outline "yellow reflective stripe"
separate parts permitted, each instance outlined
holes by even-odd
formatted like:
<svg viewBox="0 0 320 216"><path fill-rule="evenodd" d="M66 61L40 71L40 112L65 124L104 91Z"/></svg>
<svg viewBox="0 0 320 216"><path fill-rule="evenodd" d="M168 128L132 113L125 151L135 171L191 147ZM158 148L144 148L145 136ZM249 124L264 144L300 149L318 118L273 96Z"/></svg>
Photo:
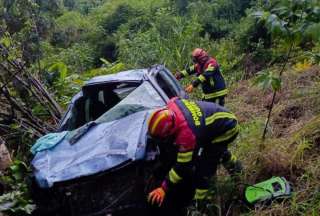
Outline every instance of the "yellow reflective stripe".
<svg viewBox="0 0 320 216"><path fill-rule="evenodd" d="M234 114L226 112L219 112L215 113L212 115L206 118L205 121L206 125L208 125L212 123L216 120L222 118L228 118L237 120Z"/></svg>
<svg viewBox="0 0 320 216"><path fill-rule="evenodd" d="M208 192L208 189L196 189L196 190L195 194L194 199L204 199L206 196Z"/></svg>
<svg viewBox="0 0 320 216"><path fill-rule="evenodd" d="M192 73L195 69L195 66L193 65L189 67L189 69Z"/></svg>
<svg viewBox="0 0 320 216"><path fill-rule="evenodd" d="M198 76L198 79L202 82L206 81L206 80L205 76L201 74L201 75Z"/></svg>
<svg viewBox="0 0 320 216"><path fill-rule="evenodd" d="M230 160L230 161L235 162L237 161L237 157L233 154L232 153Z"/></svg>
<svg viewBox="0 0 320 216"><path fill-rule="evenodd" d="M189 75L186 70L182 70L181 72L184 76L188 76Z"/></svg>
<svg viewBox="0 0 320 216"><path fill-rule="evenodd" d="M191 152L187 152L181 153L180 151L177 155L177 162L183 163L190 162L192 159L193 153L191 150Z"/></svg>
<svg viewBox="0 0 320 216"><path fill-rule="evenodd" d="M181 177L177 174L173 168L169 171L169 179L173 184L174 182L174 184L179 182L181 179L182 181L182 177Z"/></svg>
<svg viewBox="0 0 320 216"><path fill-rule="evenodd" d="M154 116L156 113L157 112L153 112L149 118L148 121L148 127L150 124L151 120Z"/></svg>
<svg viewBox="0 0 320 216"><path fill-rule="evenodd" d="M200 126L201 124L201 119L203 115L199 106L194 102L183 99L182 101L183 103L187 108L190 112L192 116L194 123L196 126Z"/></svg>
<svg viewBox="0 0 320 216"><path fill-rule="evenodd" d="M163 112L156 120L152 126L151 131L151 132L149 133L154 134L154 132L158 125L161 120L167 116L167 112Z"/></svg>
<svg viewBox="0 0 320 216"><path fill-rule="evenodd" d="M209 68L205 69L207 70L205 71L212 72L215 70L215 67L211 65L207 67Z"/></svg>
<svg viewBox="0 0 320 216"><path fill-rule="evenodd" d="M228 131L224 134L223 135L218 137L213 140L212 139L212 143L217 143L225 141L231 138L236 135L239 131L239 126L237 125L236 127ZM235 156L233 154L233 158L230 159L233 160Z"/></svg>
<svg viewBox="0 0 320 216"><path fill-rule="evenodd" d="M228 92L228 90L226 89L212 93L208 94L203 94L203 98L206 99L210 99L222 96L227 94Z"/></svg>

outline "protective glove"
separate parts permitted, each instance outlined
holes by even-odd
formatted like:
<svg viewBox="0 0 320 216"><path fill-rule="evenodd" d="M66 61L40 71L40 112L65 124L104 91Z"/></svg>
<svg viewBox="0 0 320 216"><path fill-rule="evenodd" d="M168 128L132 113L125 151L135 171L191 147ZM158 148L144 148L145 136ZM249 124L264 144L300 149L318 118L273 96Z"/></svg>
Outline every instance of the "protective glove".
<svg viewBox="0 0 320 216"><path fill-rule="evenodd" d="M161 206L164 200L166 194L163 188L161 187L159 187L153 190L153 191L149 193L148 198L148 202L152 202L150 203L153 204L157 203L159 207L160 206Z"/></svg>
<svg viewBox="0 0 320 216"><path fill-rule="evenodd" d="M178 70L175 74L175 78L178 80L182 79L183 76L181 72L179 71Z"/></svg>
<svg viewBox="0 0 320 216"><path fill-rule="evenodd" d="M185 90L187 93L191 93L193 90L193 85L191 84L189 85L185 88Z"/></svg>

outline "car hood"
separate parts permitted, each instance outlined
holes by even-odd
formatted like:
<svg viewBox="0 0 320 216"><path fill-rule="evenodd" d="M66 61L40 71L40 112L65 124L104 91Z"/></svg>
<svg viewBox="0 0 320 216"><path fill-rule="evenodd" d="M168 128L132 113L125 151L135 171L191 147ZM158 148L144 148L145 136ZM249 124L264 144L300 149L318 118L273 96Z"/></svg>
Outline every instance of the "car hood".
<svg viewBox="0 0 320 216"><path fill-rule="evenodd" d="M150 109L135 113L114 121L98 124L93 126L72 145L67 137L62 141L55 148L43 151L36 154L32 162L36 179L40 187L45 188L51 187L54 183L69 180L83 176L86 176L110 169L128 160L138 160L144 157L146 146L146 135L147 131L146 120L151 111Z"/></svg>

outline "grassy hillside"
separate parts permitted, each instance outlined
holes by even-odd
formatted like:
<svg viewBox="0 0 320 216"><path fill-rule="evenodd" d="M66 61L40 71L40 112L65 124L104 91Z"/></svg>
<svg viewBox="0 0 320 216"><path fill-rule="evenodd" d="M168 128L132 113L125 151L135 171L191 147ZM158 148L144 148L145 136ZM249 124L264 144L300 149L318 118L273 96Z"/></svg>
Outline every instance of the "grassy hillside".
<svg viewBox="0 0 320 216"><path fill-rule="evenodd" d="M241 128L240 137L233 148L234 152L243 163L245 168L245 172L242 181L247 184L253 184L264 180L274 176L283 176L292 183L293 192L292 198L280 202L276 201L269 206L260 206L253 210L247 209L243 209L241 203L224 202L231 198L234 192L227 188L226 184L231 187L228 177L224 175L224 170L219 171L221 175L219 183L221 188L218 188L221 197L217 204L225 215L227 211L232 215L290 215L294 216L299 215L319 215L320 209L320 194L319 187L320 173L319 169L320 163L320 159L319 155L320 149L320 101L319 96L320 66L314 66L301 69L294 69L290 66L284 73L284 85L281 90L276 99L276 103L270 126L268 129L268 136L264 142L261 138L265 120L267 115L267 110L271 100L272 92L268 91L264 92L256 87L252 86L252 80L248 80L242 81L234 85L227 101L227 106L236 113L241 124Z"/></svg>

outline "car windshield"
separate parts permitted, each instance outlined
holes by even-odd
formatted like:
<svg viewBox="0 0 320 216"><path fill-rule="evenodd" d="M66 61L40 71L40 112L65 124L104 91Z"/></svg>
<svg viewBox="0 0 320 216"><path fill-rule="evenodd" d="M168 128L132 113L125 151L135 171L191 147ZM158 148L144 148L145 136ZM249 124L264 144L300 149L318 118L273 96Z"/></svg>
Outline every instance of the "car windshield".
<svg viewBox="0 0 320 216"><path fill-rule="evenodd" d="M109 82L95 85L85 86L82 91L80 95L73 103L72 108L67 112L66 116L61 124L60 131L65 130L73 130L80 127L89 122L94 121L106 112L115 106L124 99L132 92L142 83L138 82Z"/></svg>
<svg viewBox="0 0 320 216"><path fill-rule="evenodd" d="M158 93L151 85L149 82L144 82L119 103L101 116L96 120L88 123L77 129L72 131L68 136L69 141L72 143L78 142L79 138L88 132L91 127L101 123L105 123L117 120L138 112L141 111L158 107L161 107L165 105L165 103Z"/></svg>
<svg viewBox="0 0 320 216"><path fill-rule="evenodd" d="M149 82L145 82L133 91L125 98L119 103L111 109L105 113L95 121L97 123L108 122L116 120L137 112L148 109L164 106L165 104L164 100L160 96L151 85Z"/></svg>

